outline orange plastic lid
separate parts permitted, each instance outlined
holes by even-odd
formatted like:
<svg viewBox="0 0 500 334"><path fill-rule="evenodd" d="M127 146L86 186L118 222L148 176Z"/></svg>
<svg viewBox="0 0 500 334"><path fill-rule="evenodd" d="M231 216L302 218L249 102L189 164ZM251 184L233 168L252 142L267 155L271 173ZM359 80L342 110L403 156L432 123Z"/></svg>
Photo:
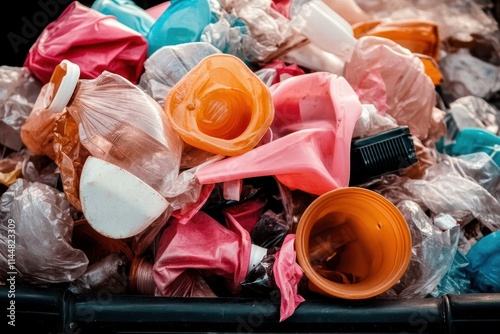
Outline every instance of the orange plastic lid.
<svg viewBox="0 0 500 334"><path fill-rule="evenodd" d="M391 202L381 195L368 189L355 187L346 187L333 190L318 197L305 210L297 226L295 242L298 262L309 281L309 288L313 291L332 297L347 299L363 299L376 296L388 290L400 279L407 269L411 258L412 248L411 234L405 219L401 213ZM325 258L313 257L321 255Z"/></svg>
<svg viewBox="0 0 500 334"><path fill-rule="evenodd" d="M270 90L238 57L228 54L214 54L206 57L196 66L189 71L168 93L165 101L164 108L171 122L172 126L186 143L203 150L217 154L228 156L240 155L254 148L266 133L274 117L274 107Z"/></svg>

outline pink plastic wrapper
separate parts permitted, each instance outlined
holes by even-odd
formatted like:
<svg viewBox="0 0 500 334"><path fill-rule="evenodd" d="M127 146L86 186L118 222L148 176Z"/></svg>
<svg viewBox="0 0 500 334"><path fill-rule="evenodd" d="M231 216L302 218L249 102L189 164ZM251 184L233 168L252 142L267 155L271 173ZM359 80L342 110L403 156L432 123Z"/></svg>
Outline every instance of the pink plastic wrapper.
<svg viewBox="0 0 500 334"><path fill-rule="evenodd" d="M361 114L361 105L358 96L344 78L327 72L317 72L289 78L271 87L276 117L271 125L272 137L270 142L265 143L242 155L231 157L206 165L199 169L196 175L201 184L222 182L245 178L274 175L282 183L292 190L298 189L313 194L320 195L330 190L348 185L350 174L350 147L354 127Z"/></svg>
<svg viewBox="0 0 500 334"><path fill-rule="evenodd" d="M80 78L85 79L94 79L105 70L121 75L132 82L137 83L143 70L143 64L147 56L147 40L139 33L129 28L110 15L105 15L74 0L61 14L58 19L50 23L44 30L30 49L24 64L31 72L33 76L45 84L49 82L54 69L62 60L66 59L80 66L81 73Z"/></svg>
<svg viewBox="0 0 500 334"><path fill-rule="evenodd" d="M296 261L296 254L294 245L295 239L295 234L287 234L280 249L277 253L275 262L273 266L273 271L276 284L281 291L280 322L291 316L300 303L306 300L299 295L297 290L298 284L303 275L303 271Z"/></svg>
<svg viewBox="0 0 500 334"><path fill-rule="evenodd" d="M153 268L154 272L154 279L161 295L171 295L171 284L188 269L205 269L228 280L228 287L233 294L240 291L239 283L243 281L247 273L250 257L251 242L249 234L238 223L232 224L230 219L228 229L201 210L188 223L180 224L178 220L173 218L170 224L164 231L158 246L157 255Z"/></svg>
<svg viewBox="0 0 500 334"><path fill-rule="evenodd" d="M360 100L364 103L372 103L376 105L378 110L383 111L388 108L387 113L393 117L400 125L408 125L412 134L423 141L427 136L432 123L432 114L436 101L435 87L430 77L426 74L425 69L420 59L409 50L389 39L372 36L363 36L357 41L350 61L346 62L344 76L353 87L362 87L363 89L358 91ZM382 102L380 94L370 93L369 87L378 92L385 91L377 83L376 77L381 77L385 86L386 101L387 105Z"/></svg>

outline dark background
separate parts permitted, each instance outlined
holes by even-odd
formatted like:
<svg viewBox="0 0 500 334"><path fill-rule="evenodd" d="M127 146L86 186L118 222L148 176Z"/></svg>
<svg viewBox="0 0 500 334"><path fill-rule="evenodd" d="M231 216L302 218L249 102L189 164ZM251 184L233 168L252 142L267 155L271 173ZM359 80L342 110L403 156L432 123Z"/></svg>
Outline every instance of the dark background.
<svg viewBox="0 0 500 334"><path fill-rule="evenodd" d="M0 65L22 66L29 50L43 30L46 25L57 19L67 6L73 2L69 0L15 0L3 2L0 11L2 19L1 22ZM134 2L139 6L145 9L166 2L159 0L135 0ZM94 1L87 1L83 0L79 2L90 7Z"/></svg>

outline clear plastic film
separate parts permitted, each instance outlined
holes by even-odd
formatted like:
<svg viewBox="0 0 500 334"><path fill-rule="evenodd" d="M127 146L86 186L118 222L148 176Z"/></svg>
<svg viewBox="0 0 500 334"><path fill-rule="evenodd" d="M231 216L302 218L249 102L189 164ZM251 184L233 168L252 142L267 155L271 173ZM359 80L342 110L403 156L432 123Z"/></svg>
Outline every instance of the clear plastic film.
<svg viewBox="0 0 500 334"><path fill-rule="evenodd" d="M16 180L22 176L22 166L24 158L24 154L16 152L12 152L5 157L0 160L0 184L1 184L7 187L11 186Z"/></svg>
<svg viewBox="0 0 500 334"><path fill-rule="evenodd" d="M490 99L496 93L500 90L500 66L491 64L472 55L468 49L460 49L459 51L448 54L440 60L440 66L444 75L443 90L449 100L452 100L471 95L486 99Z"/></svg>
<svg viewBox="0 0 500 334"><path fill-rule="evenodd" d="M448 230L444 231L435 226L432 219L428 217L418 204L410 200L401 200L397 206L405 218L409 226L412 238L412 253L410 263L405 273L398 282L390 289L380 295L379 298L402 298L406 299L425 298L435 289L451 267L458 245L460 229L458 225Z"/></svg>
<svg viewBox="0 0 500 334"><path fill-rule="evenodd" d="M86 270L89 262L84 252L72 247L71 242L74 222L71 213L71 208L64 194L58 190L45 184L18 179L1 197L0 210L1 232L0 236L3 246L0 250L2 275L14 270L8 266L7 245L11 243L10 230L15 230L15 270L18 274L16 278L25 283L40 284L70 282L81 276ZM0 278L4 280L5 276Z"/></svg>
<svg viewBox="0 0 500 334"><path fill-rule="evenodd" d="M38 95L42 87L41 83L32 76L29 70L25 67L14 67L3 65L0 68L0 144L17 151L21 149L23 145L21 137L21 129L33 108Z"/></svg>
<svg viewBox="0 0 500 334"><path fill-rule="evenodd" d="M123 293L127 290L128 284L128 270L130 266L130 262L124 254L120 253L111 253L103 258L99 261L89 266L84 274L83 274L71 283L68 290L76 294L93 293L98 293L104 291L109 291L114 294L117 293Z"/></svg>
<svg viewBox="0 0 500 334"><path fill-rule="evenodd" d="M424 66L418 57L405 48L393 41L386 38L371 36L363 36L357 40L351 59L345 65L344 76L353 87L364 87L359 100L363 103L371 103L376 105L378 111L383 112L386 108L375 100L366 100L368 88L379 90L380 80L373 80L373 76L380 76L385 87L387 108L387 113L393 117L400 125L408 125L412 134L423 141L428 135L429 129L433 124L432 119L433 109L436 103L435 87L431 80L424 70Z"/></svg>
<svg viewBox="0 0 500 334"><path fill-rule="evenodd" d="M455 254L452 264L446 275L442 278L437 287L432 291L430 295L435 298L440 297L446 294L451 294L470 293L474 292L471 286L471 281L469 277L468 270L470 263L466 256L459 251L458 250Z"/></svg>
<svg viewBox="0 0 500 334"><path fill-rule="evenodd" d="M409 0L390 0L384 1L356 0L359 7L374 18L395 20L402 19L415 19L428 20L437 23L439 26L441 38L446 39L451 36L462 36L474 33L487 32L498 30L498 25L494 18L486 13L477 1L459 0L446 0L438 2L430 0L417 1Z"/></svg>
<svg viewBox="0 0 500 334"><path fill-rule="evenodd" d="M472 245L486 233L500 229L500 201L495 197L479 183L467 175L460 175L456 172L444 172L445 166L450 164L451 160L443 160L428 168L425 176L421 179L410 179L393 175L383 176L372 189L380 193L394 203L407 199L418 203L423 210L428 211L431 218L439 214L449 214L459 223L463 232L458 247L465 255Z"/></svg>
<svg viewBox="0 0 500 334"><path fill-rule="evenodd" d="M144 72L141 77L138 86L152 97L162 106L168 93L173 86L204 58L209 55L222 52L209 43L203 42L191 42L176 45L166 46L159 49L149 57L144 63Z"/></svg>
<svg viewBox="0 0 500 334"><path fill-rule="evenodd" d="M54 130L57 119L61 116L62 113L55 113L45 108L43 101L47 90L48 84L47 84L42 87L31 112L21 127L20 133L23 144L33 153L39 155L45 155L54 160L56 160L56 156L53 145L54 139Z"/></svg>
<svg viewBox="0 0 500 334"><path fill-rule="evenodd" d="M178 297L193 297L216 298L217 296L212 289L205 279L203 274L201 270L196 270L186 269L170 286L169 284L168 290L163 292L163 294L158 293L160 292L156 288L155 295L159 296Z"/></svg>
<svg viewBox="0 0 500 334"><path fill-rule="evenodd" d="M79 192L80 178L85 161L92 154L80 143L78 132L78 125L68 112L64 112L56 119L53 137L53 147L55 156L54 160L58 166L64 191L69 201L77 210L82 211Z"/></svg>
<svg viewBox="0 0 500 334"><path fill-rule="evenodd" d="M240 19L247 25L251 39L246 47L246 56L249 61L254 62L267 62L270 58L274 58L281 49L288 47L292 47L298 43L302 42L304 38L298 35L290 28L288 19L271 7L271 0L234 0L223 2L223 8L229 12L234 11L238 18Z"/></svg>
<svg viewBox="0 0 500 334"><path fill-rule="evenodd" d="M138 177L165 197L174 197L184 191L176 188L174 180L178 177L182 146L182 142L178 135L172 130L165 114L158 103L129 81L119 75L105 71L98 78L90 80L81 80L67 109L78 125L78 133L81 144L95 157L104 160L122 168Z"/></svg>

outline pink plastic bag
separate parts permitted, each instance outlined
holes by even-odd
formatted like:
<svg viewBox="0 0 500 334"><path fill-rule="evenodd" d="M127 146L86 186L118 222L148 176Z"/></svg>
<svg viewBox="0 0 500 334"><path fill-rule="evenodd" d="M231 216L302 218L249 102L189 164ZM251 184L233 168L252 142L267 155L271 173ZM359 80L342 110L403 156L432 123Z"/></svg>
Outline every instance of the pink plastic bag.
<svg viewBox="0 0 500 334"><path fill-rule="evenodd" d="M391 40L385 38L372 36L365 36L358 39L352 54L350 61L346 62L344 76L350 84L358 89L360 100L364 103L372 103L376 105L378 110L382 112L386 110L400 125L408 125L412 134L421 140L425 140L432 124L432 115L436 100L435 86L426 72L421 60L410 51ZM385 86L386 104L381 100L384 87L380 87L378 81L381 76ZM370 93L370 86L375 92Z"/></svg>
<svg viewBox="0 0 500 334"><path fill-rule="evenodd" d="M231 157L206 165L198 170L197 177L201 184L222 182L238 179L253 177L275 175L278 180L292 190L298 189L310 193L320 195L329 190L348 185L350 174L350 147L354 127L361 113L361 104L356 93L344 78L327 72L316 72L290 78L271 87L275 111L275 115L271 128L273 135L271 141L263 144L242 155Z"/></svg>
<svg viewBox="0 0 500 334"><path fill-rule="evenodd" d="M251 243L249 234L239 224L234 224L226 228L201 210L188 223L182 224L174 217L170 223L163 233L157 251L157 256L153 268L155 281L161 295L168 295L173 282L188 269L203 269L226 279L231 292L238 293L240 289L239 284L246 276L250 259Z"/></svg>
<svg viewBox="0 0 500 334"><path fill-rule="evenodd" d="M283 243L280 249L277 253L275 262L273 266L273 271L276 284L281 291L280 322L291 316L300 303L306 300L298 294L298 284L303 276L303 271L297 262L295 261L296 255L294 243L295 241L295 234L288 234L285 238Z"/></svg>
<svg viewBox="0 0 500 334"><path fill-rule="evenodd" d="M50 80L53 70L62 60L67 59L79 65L82 79L94 79L105 70L121 75L132 82L137 83L143 70L143 64L147 56L147 40L139 33L129 28L117 21L116 17L105 15L74 0L57 19L49 23L29 51L24 64L32 73L35 77L45 84Z"/></svg>

